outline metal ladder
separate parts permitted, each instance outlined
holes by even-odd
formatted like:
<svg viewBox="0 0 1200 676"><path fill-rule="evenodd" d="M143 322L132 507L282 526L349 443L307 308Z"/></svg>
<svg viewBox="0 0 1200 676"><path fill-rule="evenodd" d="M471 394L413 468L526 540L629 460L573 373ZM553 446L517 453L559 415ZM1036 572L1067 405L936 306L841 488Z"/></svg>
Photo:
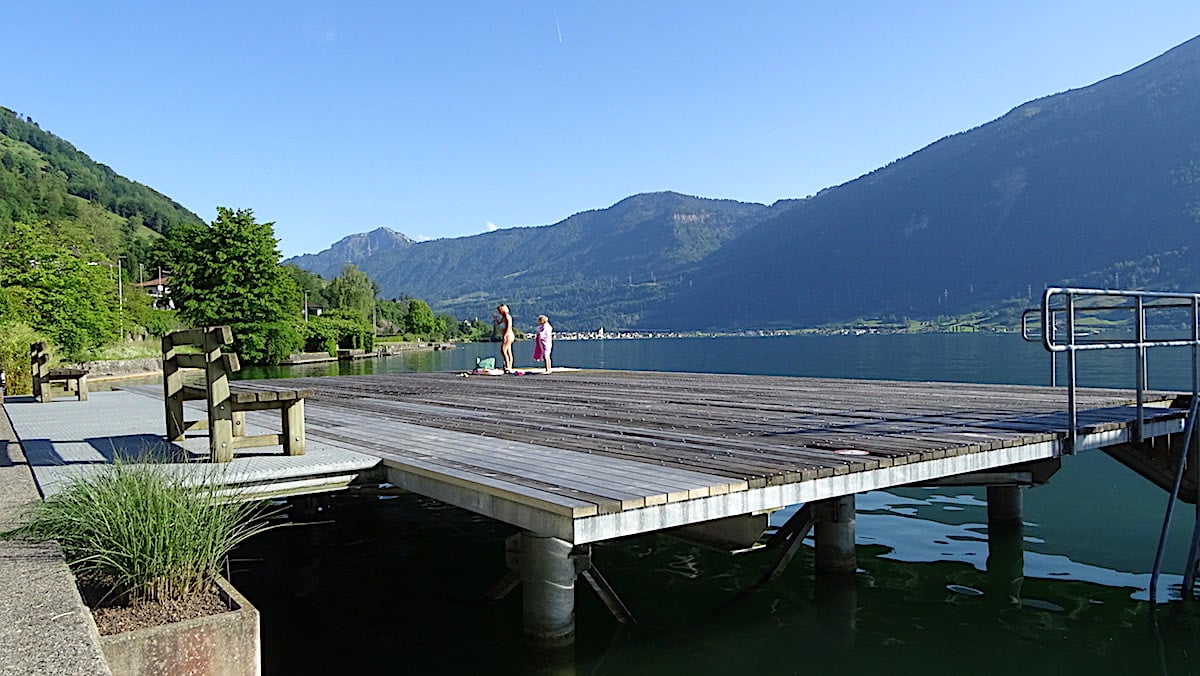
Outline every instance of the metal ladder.
<svg viewBox="0 0 1200 676"><path fill-rule="evenodd" d="M1192 386L1191 399L1185 424L1183 445L1175 463L1173 487L1169 494L1149 587L1150 603L1157 602L1157 586L1170 525L1192 448L1200 448L1195 438L1200 434L1196 421L1200 404L1200 294L1188 293L1055 287L1049 287L1044 291L1040 308L1027 309L1022 316L1022 337L1027 341L1041 343L1050 354L1050 386L1058 386L1057 353L1065 353L1068 397L1069 438L1066 453L1074 453L1078 434L1077 406L1076 401L1078 352L1099 350L1136 349L1135 371L1137 416L1135 430L1137 442L1145 441L1144 398L1148 386L1147 355L1149 347L1191 347ZM1081 314L1104 314L1129 313L1134 329L1133 339L1088 339L1077 334ZM1189 337L1150 339L1147 330L1147 313L1164 312L1184 312L1188 317ZM1185 598L1192 599L1200 560L1200 498L1196 503L1196 518L1188 554L1182 593ZM1040 327L1035 327L1031 321L1035 317L1040 320ZM1192 469L1200 474L1200 466Z"/></svg>

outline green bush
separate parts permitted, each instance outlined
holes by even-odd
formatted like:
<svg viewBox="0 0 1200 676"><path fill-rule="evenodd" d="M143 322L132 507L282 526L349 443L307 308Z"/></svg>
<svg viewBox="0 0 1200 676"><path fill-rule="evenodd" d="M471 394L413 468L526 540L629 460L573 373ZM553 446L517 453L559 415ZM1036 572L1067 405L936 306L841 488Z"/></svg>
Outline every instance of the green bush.
<svg viewBox="0 0 1200 676"><path fill-rule="evenodd" d="M277 322L250 324L231 324L234 340L233 349L237 352L240 359L250 364L278 364L300 350L303 345L301 330L295 321L286 320Z"/></svg>
<svg viewBox="0 0 1200 676"><path fill-rule="evenodd" d="M75 574L112 588L111 601L135 603L179 598L210 589L224 559L234 547L249 538L270 528L263 503L231 501L213 481L193 487L161 465L116 464L105 466L99 473L71 481L62 491L35 505L29 525L0 535L8 539L20 537L59 542Z"/></svg>
<svg viewBox="0 0 1200 676"><path fill-rule="evenodd" d="M361 349L370 350L374 348L374 333L372 325L369 319L355 312L342 309L334 309L322 315L320 319L338 328L338 336L337 347L348 349Z"/></svg>
<svg viewBox="0 0 1200 676"><path fill-rule="evenodd" d="M324 352L332 356L336 356L342 330L339 323L323 317L317 316L309 319L304 325L302 331L305 352Z"/></svg>
<svg viewBox="0 0 1200 676"><path fill-rule="evenodd" d="M28 394L32 393L32 381L30 369L30 344L44 339L42 336L25 324L13 321L0 323L0 369L5 375L5 393L9 395Z"/></svg>

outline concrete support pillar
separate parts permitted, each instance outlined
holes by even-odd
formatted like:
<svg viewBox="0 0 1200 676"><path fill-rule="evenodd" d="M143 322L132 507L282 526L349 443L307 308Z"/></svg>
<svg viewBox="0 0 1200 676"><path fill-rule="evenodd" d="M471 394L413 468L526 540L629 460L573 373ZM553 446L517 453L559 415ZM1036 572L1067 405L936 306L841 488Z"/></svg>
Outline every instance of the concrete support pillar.
<svg viewBox="0 0 1200 676"><path fill-rule="evenodd" d="M986 577L988 585L986 592L996 606L1005 607L1021 604L1023 579L1023 533L1020 524L1016 526L999 528L988 526L988 555L986 565L987 570Z"/></svg>
<svg viewBox="0 0 1200 676"><path fill-rule="evenodd" d="M993 528L1019 528L1023 520L1023 495L1019 486L987 486L987 509L989 530Z"/></svg>
<svg viewBox="0 0 1200 676"><path fill-rule="evenodd" d="M574 641L575 627L575 564L571 558L572 544L556 538L522 531L520 545L520 572L523 601L523 629L526 640L531 647L541 650L555 650L571 647Z"/></svg>
<svg viewBox="0 0 1200 676"><path fill-rule="evenodd" d="M1019 486L987 486L988 533L988 552L987 567L988 593L998 606L1020 605L1023 580L1023 494Z"/></svg>
<svg viewBox="0 0 1200 676"><path fill-rule="evenodd" d="M854 574L857 569L855 549L855 498L853 494L818 502L816 506L815 541L816 545L815 566L818 573Z"/></svg>

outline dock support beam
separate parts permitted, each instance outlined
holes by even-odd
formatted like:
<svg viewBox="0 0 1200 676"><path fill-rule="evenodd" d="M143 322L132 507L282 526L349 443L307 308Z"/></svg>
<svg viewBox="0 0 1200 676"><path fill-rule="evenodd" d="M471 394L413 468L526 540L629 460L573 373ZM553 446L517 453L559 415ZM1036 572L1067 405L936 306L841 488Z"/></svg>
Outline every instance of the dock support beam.
<svg viewBox="0 0 1200 676"><path fill-rule="evenodd" d="M576 568L571 556L572 544L554 537L522 532L520 540L520 573L523 607L523 629L526 640L532 647L541 650L553 650L571 647L574 641L575 627L575 590Z"/></svg>
<svg viewBox="0 0 1200 676"><path fill-rule="evenodd" d="M855 495L851 495L820 501L816 506L815 542L816 546L815 565L817 573L854 574L857 569L855 549Z"/></svg>
<svg viewBox="0 0 1200 676"><path fill-rule="evenodd" d="M1023 497L1019 486L987 486L987 510L989 530L995 528L1019 529L1023 522Z"/></svg>

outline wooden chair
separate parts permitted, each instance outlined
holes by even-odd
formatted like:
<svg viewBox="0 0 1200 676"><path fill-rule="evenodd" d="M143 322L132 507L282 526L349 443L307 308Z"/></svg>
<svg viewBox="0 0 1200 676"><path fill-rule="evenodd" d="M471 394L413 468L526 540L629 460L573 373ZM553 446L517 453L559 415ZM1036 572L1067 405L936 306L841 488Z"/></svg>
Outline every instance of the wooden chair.
<svg viewBox="0 0 1200 676"><path fill-rule="evenodd" d="M185 432L208 425L210 457L213 462L227 462L233 459L234 450L242 448L281 445L287 455L297 456L305 453L304 411L303 400L313 394L311 390L247 384L229 385L229 375L241 369L236 353L223 353L221 348L232 343L232 332L228 326L216 326L170 333L162 337L164 397L167 439L174 441L184 440ZM245 436L245 412L258 410L281 410L282 434ZM190 400L203 400L207 402L207 418L187 422L184 418L183 403ZM182 370L187 368L202 369L205 377L202 385L184 384ZM176 352L176 347L192 346L202 349L201 354Z"/></svg>
<svg viewBox="0 0 1200 676"><path fill-rule="evenodd" d="M52 383L61 382L67 394L74 393L78 401L84 401L88 400L87 370L71 368L49 368L50 356L44 343L40 341L30 344L31 374L33 393L36 400L45 403L50 403L53 399Z"/></svg>

